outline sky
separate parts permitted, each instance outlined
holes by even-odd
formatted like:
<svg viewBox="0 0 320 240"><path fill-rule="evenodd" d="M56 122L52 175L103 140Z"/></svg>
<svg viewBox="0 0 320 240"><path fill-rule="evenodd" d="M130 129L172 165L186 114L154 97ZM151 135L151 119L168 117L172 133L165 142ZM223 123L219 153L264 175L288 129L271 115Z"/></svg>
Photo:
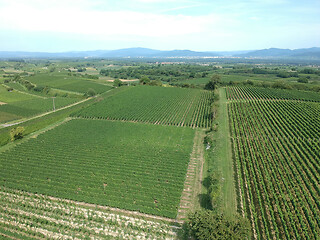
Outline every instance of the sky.
<svg viewBox="0 0 320 240"><path fill-rule="evenodd" d="M320 47L320 0L177 0L0 0L0 51L26 51L51 52L97 50L109 50L136 47L142 47L162 50L185 49L197 51L226 51L263 49L273 47L295 49L299 48Z"/></svg>

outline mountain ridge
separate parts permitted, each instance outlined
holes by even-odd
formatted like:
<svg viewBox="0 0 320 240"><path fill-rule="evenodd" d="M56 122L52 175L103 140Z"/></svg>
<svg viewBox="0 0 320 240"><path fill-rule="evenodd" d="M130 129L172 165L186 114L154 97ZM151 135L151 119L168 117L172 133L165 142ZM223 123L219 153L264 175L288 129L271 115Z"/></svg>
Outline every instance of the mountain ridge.
<svg viewBox="0 0 320 240"><path fill-rule="evenodd" d="M320 59L320 47L305 48L290 50L292 49L271 48L267 49L255 50L231 51L206 51L178 50L180 49L166 51L147 48L138 47L136 48L127 48L112 50L103 50L81 51L51 52L39 52L17 51L0 51L0 58L8 58L6 59L15 58L193 58L216 57L226 57L249 58L303 58Z"/></svg>

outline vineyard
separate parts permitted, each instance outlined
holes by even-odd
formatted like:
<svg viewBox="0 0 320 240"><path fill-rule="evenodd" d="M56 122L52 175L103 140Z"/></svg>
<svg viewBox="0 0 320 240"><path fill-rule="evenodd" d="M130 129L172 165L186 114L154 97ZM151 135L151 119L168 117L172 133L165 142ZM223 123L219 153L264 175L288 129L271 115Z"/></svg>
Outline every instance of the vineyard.
<svg viewBox="0 0 320 240"><path fill-rule="evenodd" d="M113 120L120 120L140 122L145 122L157 124L182 126L199 127L207 128L211 126L211 105L213 101L213 96L212 92L193 89L170 88L143 86L137 86L95 104L75 114L76 117L95 118L99 118Z"/></svg>
<svg viewBox="0 0 320 240"><path fill-rule="evenodd" d="M1 114L0 119L0 123L25 117L30 117L43 112L52 111L53 109L53 102L52 98L34 98L23 101L14 102L3 105L0 106L0 112ZM55 108L57 109L74 103L80 99L70 98L56 97L54 101L55 101Z"/></svg>
<svg viewBox="0 0 320 240"><path fill-rule="evenodd" d="M43 74L37 74L33 76L25 78L29 81L38 86L48 86L54 88L70 91L78 92L83 93L87 92L90 88L95 90L98 93L102 93L106 91L111 89L113 87L102 84L97 83L78 76L71 76L66 73L52 73L48 74L47 73Z"/></svg>
<svg viewBox="0 0 320 240"><path fill-rule="evenodd" d="M234 87L226 89L229 99L254 99L258 101L230 101L229 106L230 125L239 182L240 205L244 211L244 215L251 219L254 235L257 239L317 239L320 235L320 120L320 104L316 103L300 101L259 101L261 98L277 98L275 92L268 89L260 92L257 88L243 88ZM281 99L290 99L286 92L281 93L277 91ZM315 100L314 96L305 95L304 99L309 101ZM297 95L296 99L302 99L302 97Z"/></svg>
<svg viewBox="0 0 320 240"><path fill-rule="evenodd" d="M281 89L266 88L258 87L229 87L225 90L227 90L227 96L228 100L235 100L248 99L246 100L252 99L250 100L267 99L272 100L276 99L295 100L311 101L316 102L320 102L320 94L316 92L304 91L295 90Z"/></svg>
<svg viewBox="0 0 320 240"><path fill-rule="evenodd" d="M74 119L47 132L34 137L5 151L0 154L0 180L3 186L16 189L100 205L104 205L172 218L176 217L193 143L194 130L187 128L179 128L168 126L161 126L146 124L117 122L97 120Z"/></svg>
<svg viewBox="0 0 320 240"><path fill-rule="evenodd" d="M93 205L87 204L56 198L0 187L0 237L8 237L14 239L107 239L111 238L126 239L172 239L176 236L178 228L165 222L153 219L147 219L141 216L135 216L125 215L118 212L115 212L108 208L97 208Z"/></svg>

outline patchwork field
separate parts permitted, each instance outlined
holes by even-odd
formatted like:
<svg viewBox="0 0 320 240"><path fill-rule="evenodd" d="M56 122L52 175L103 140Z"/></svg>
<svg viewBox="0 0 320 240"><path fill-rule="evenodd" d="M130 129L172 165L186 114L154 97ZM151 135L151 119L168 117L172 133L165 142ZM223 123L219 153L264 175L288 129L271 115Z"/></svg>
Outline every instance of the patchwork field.
<svg viewBox="0 0 320 240"><path fill-rule="evenodd" d="M211 113L213 98L213 93L208 91L192 89L170 88L147 86L137 86L106 99L78 112L73 115L77 117L94 118L100 118L112 120L120 120L140 122L145 122L157 124L182 126L199 127L207 128L211 126Z"/></svg>
<svg viewBox="0 0 320 240"><path fill-rule="evenodd" d="M47 132L32 138L0 154L0 181L4 187L17 189L85 202L131 210L172 218L176 217L193 143L194 130L190 128L178 128L171 126L163 126L135 123L114 122L101 120L95 120L75 119L61 125Z"/></svg>
<svg viewBox="0 0 320 240"><path fill-rule="evenodd" d="M263 98L276 97L271 90L267 96L265 91L248 88L231 88L227 90L230 99L240 99L244 101L230 101L229 108L230 124L240 188L240 206L242 206L243 212L251 221L255 238L260 239L317 239L320 235L320 154L320 104L316 103L292 100L285 100L271 101ZM288 96L284 90L281 94L280 89L277 96ZM305 95L304 99L311 100L312 96ZM296 98L300 98L297 94Z"/></svg>

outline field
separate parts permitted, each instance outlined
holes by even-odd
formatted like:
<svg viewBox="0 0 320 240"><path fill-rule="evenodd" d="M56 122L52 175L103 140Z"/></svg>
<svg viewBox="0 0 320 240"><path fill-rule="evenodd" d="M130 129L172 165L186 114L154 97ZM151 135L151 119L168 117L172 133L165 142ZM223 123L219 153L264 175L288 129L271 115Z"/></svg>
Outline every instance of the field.
<svg viewBox="0 0 320 240"><path fill-rule="evenodd" d="M76 119L63 124L45 133L30 139L0 154L0 180L5 187L17 189L85 202L137 211L166 217L175 218L181 195L192 148L194 130L187 128L179 128L168 126L158 126L146 124L115 122L100 120L90 120Z"/></svg>
<svg viewBox="0 0 320 240"><path fill-rule="evenodd" d="M176 237L178 228L166 222L152 218L149 219L138 215L133 216L115 211L109 208L103 207L98 208L94 205L86 204L80 202L70 201L63 199L55 198L37 194L33 194L17 190L0 187L0 238L5 237L17 239L85 239L89 238L102 239L110 238L127 239L159 239L172 238Z"/></svg>
<svg viewBox="0 0 320 240"><path fill-rule="evenodd" d="M106 85L97 83L84 78L79 76L71 76L66 73L59 73L55 72L53 73L49 73L37 74L34 76L27 77L26 80L27 80L38 86L48 86L54 88L60 89L73 92L78 92L83 93L87 92L89 88L93 89L98 93L102 93L106 91L111 89L111 86Z"/></svg>
<svg viewBox="0 0 320 240"><path fill-rule="evenodd" d="M114 96L97 103L88 108L81 111L75 114L76 117L95 118L100 118L112 120L120 120L151 123L158 124L197 127L207 128L211 126L211 107L213 99L213 94L208 91L192 89L169 88L145 86L138 86L136 87L132 87Z"/></svg>
<svg viewBox="0 0 320 240"><path fill-rule="evenodd" d="M234 100L249 99L253 100L264 99L273 99L294 100L309 101L320 102L320 94L316 92L294 90L284 89L264 88L260 87L228 87L227 90L227 98L230 100Z"/></svg>
<svg viewBox="0 0 320 240"><path fill-rule="evenodd" d="M319 184L320 176L320 104L306 101L286 100L279 100L278 98L289 99L293 98L314 101L314 96L304 95L288 96L287 91L261 91L257 89L243 88L231 88L226 90L230 99L229 108L230 124L240 188L240 204L246 216L251 220L255 237L259 239L317 239L320 235L320 188Z"/></svg>
<svg viewBox="0 0 320 240"><path fill-rule="evenodd" d="M52 98L47 98L25 93L15 91L8 92L4 87L0 86L0 101L7 104L0 105L0 123L2 123L27 117L30 117L43 112L52 111L53 109L53 102ZM65 106L74 103L80 99L74 98L70 98L56 97L54 101L55 101L55 108L57 109Z"/></svg>

